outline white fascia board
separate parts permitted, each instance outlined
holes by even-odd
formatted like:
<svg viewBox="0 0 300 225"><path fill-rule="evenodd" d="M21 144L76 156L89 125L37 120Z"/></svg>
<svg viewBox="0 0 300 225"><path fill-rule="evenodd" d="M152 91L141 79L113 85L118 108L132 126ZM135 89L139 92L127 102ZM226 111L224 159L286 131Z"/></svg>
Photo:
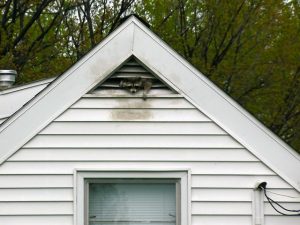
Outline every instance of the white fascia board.
<svg viewBox="0 0 300 225"><path fill-rule="evenodd" d="M42 91L25 106L3 124L0 128L0 164L13 154L34 136L82 96L105 78L132 55L132 46L134 31L134 24L130 18L120 26L102 42L57 79L52 82L49 86Z"/></svg>
<svg viewBox="0 0 300 225"><path fill-rule="evenodd" d="M257 157L300 192L300 160L299 155L257 120L198 71L177 53L168 46L159 38L139 21L135 19L136 26L134 39L133 54L146 66L154 72L169 85L181 94L199 109L225 130Z"/></svg>
<svg viewBox="0 0 300 225"><path fill-rule="evenodd" d="M53 78L45 80L41 81L40 81L16 87L11 88L0 92L0 118L7 118L9 117L18 110L25 104L33 98L41 91L50 83L55 79Z"/></svg>
<svg viewBox="0 0 300 225"><path fill-rule="evenodd" d="M10 88L0 91L0 96L13 93L14 92L23 91L21 90L34 88L41 85L43 86L47 85L57 78L58 77L54 77L54 78L45 79L32 82L33 83L23 84L25 85L14 86Z"/></svg>

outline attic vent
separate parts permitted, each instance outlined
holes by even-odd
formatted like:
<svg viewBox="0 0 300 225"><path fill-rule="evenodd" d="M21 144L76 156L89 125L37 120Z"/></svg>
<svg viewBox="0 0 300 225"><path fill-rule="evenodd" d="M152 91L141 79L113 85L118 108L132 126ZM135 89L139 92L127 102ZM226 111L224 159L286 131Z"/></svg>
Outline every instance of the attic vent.
<svg viewBox="0 0 300 225"><path fill-rule="evenodd" d="M98 92L100 91L107 90L126 91L127 93L136 94L141 93L145 99L147 95L152 92L156 92L160 90L166 92L166 91L174 93L170 88L149 71L140 64L133 58L127 62L120 68L116 71L105 81L94 89L92 93Z"/></svg>

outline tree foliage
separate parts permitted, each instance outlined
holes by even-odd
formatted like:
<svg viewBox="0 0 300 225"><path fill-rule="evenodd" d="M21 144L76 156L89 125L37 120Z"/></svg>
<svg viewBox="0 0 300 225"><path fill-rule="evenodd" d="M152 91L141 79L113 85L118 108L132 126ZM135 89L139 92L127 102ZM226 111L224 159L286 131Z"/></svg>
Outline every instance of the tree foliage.
<svg viewBox="0 0 300 225"><path fill-rule="evenodd" d="M167 0L160 1L154 0L38 0L0 0L0 7L0 69L16 69L19 73L18 83L22 84L30 81L59 75L74 63L118 26L121 18L132 13L138 14L148 22L153 30L184 57L216 84L267 126L300 152L300 2L296 0Z"/></svg>

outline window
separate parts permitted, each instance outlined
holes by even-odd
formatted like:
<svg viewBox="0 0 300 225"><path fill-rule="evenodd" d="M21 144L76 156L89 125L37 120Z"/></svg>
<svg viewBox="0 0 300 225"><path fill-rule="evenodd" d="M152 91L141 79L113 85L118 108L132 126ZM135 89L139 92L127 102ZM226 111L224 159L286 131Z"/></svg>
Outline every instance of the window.
<svg viewBox="0 0 300 225"><path fill-rule="evenodd" d="M132 225L137 224L141 225L146 224L160 225L163 224L176 225L176 201L176 180L163 180L165 181L146 179L141 180L139 179L104 180L91 180L87 182L88 196L87 200L88 212L88 225L95 225L110 224L121 225L125 224Z"/></svg>
<svg viewBox="0 0 300 225"><path fill-rule="evenodd" d="M76 192L75 190L76 211L75 215L76 225L142 225L146 224L161 225L184 225L189 224L188 189L188 171L117 171L113 172L109 171L80 171L76 170Z"/></svg>

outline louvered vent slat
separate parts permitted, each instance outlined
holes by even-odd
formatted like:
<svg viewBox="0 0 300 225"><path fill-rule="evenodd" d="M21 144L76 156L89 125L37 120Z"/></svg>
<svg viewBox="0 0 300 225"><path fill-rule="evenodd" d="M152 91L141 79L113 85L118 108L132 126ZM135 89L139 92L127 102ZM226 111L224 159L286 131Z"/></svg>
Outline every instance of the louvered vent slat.
<svg viewBox="0 0 300 225"><path fill-rule="evenodd" d="M140 91L147 92L154 89L159 90L159 89L166 90L170 90L170 92L175 93L175 92L171 90L168 86L159 79L152 73L143 66L137 62L133 57L132 59L127 62L120 68L116 71L105 81L99 85L94 89L92 93L98 91L110 89L119 90L123 90L129 92L133 94Z"/></svg>
<svg viewBox="0 0 300 225"><path fill-rule="evenodd" d="M145 74L150 73L143 68L144 67L138 66L125 65L124 67L123 65L122 69L121 67L117 73L147 73Z"/></svg>

